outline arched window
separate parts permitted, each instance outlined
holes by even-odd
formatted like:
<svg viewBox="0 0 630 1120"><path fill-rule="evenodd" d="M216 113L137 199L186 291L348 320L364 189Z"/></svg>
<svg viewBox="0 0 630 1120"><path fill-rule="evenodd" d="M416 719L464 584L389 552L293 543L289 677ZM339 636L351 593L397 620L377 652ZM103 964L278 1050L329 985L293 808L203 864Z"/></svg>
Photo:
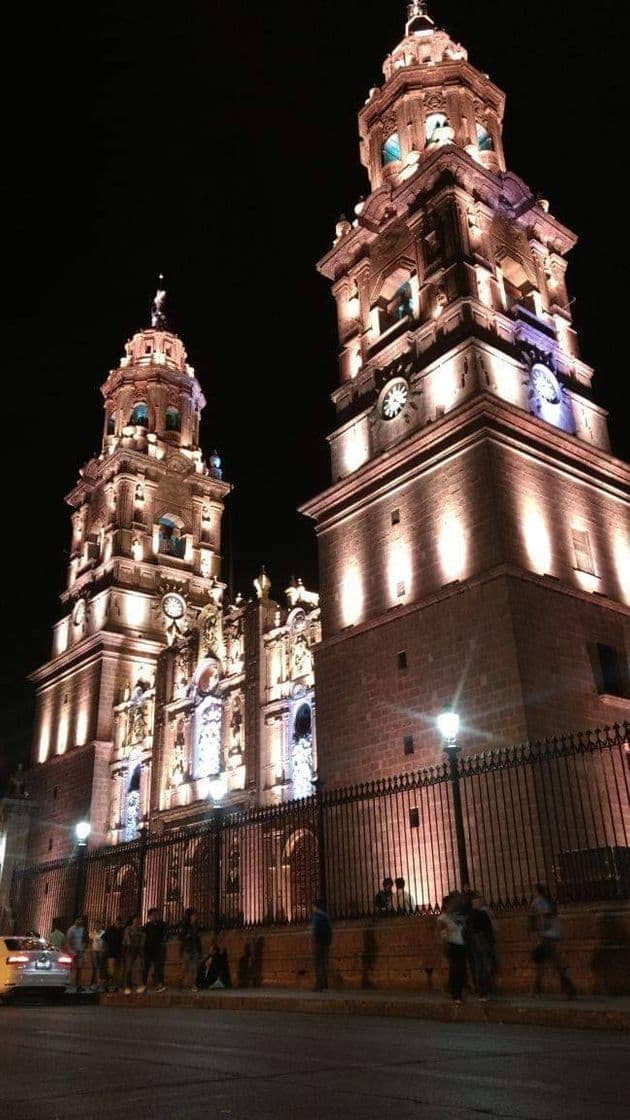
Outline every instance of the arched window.
<svg viewBox="0 0 630 1120"><path fill-rule="evenodd" d="M452 139L453 132L450 126L448 119L444 113L433 113L428 116L426 120L426 137L428 146L441 144L447 139Z"/></svg>
<svg viewBox="0 0 630 1120"><path fill-rule="evenodd" d="M306 738L311 735L312 727L312 720L311 709L308 704L302 704L296 713L294 725L294 740L298 740Z"/></svg>
<svg viewBox="0 0 630 1120"><path fill-rule="evenodd" d="M148 427L149 414L148 411L148 405L144 402L139 402L134 405L129 424L144 427Z"/></svg>
<svg viewBox="0 0 630 1120"><path fill-rule="evenodd" d="M481 124L477 123L476 127L478 148L480 152L490 151L494 151L494 142L488 130Z"/></svg>
<svg viewBox="0 0 630 1120"><path fill-rule="evenodd" d="M392 133L383 144L382 151L382 161L384 166L396 162L400 161L402 157L400 139L398 133Z"/></svg>
<svg viewBox="0 0 630 1120"><path fill-rule="evenodd" d="M176 407L167 407L165 419L165 431L181 432L181 413Z"/></svg>
<svg viewBox="0 0 630 1120"><path fill-rule="evenodd" d="M116 418L113 414L107 416L107 425L106 429L107 435L114 435L116 428Z"/></svg>
<svg viewBox="0 0 630 1120"><path fill-rule="evenodd" d="M400 286L395 294L393 303L394 305L392 309L397 319L402 319L413 314L413 303L411 283L405 282Z"/></svg>
<svg viewBox="0 0 630 1120"><path fill-rule="evenodd" d="M184 559L186 547L186 542L185 538L182 534L181 528L171 517L165 516L159 520L159 551L162 553Z"/></svg>

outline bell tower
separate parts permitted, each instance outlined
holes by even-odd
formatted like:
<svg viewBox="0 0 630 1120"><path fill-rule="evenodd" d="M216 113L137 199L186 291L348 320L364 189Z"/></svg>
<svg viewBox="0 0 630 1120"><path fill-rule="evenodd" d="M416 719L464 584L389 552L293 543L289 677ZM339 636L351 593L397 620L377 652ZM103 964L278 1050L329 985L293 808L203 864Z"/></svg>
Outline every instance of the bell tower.
<svg viewBox="0 0 630 1120"><path fill-rule="evenodd" d="M101 451L81 469L79 480L66 499L72 510L72 531L67 586L61 597L62 615L54 628L52 659L32 675L38 691L32 770L29 775L29 792L41 808L31 842L31 858L62 856L72 844L71 826L80 818L90 819L94 842L102 841L110 826L112 797L119 802L119 834L130 838L148 817L150 802L155 672L158 654L187 630L211 598L220 599L221 522L224 500L231 487L222 479L221 460L215 452L206 464L199 443L199 421L206 401L180 338L168 329L165 312L166 293L160 285L153 304L150 327L136 333L125 347L125 354L102 386L105 413ZM127 706L125 744L114 744L114 706ZM132 801L134 821L126 820Z"/></svg>
<svg viewBox="0 0 630 1120"><path fill-rule="evenodd" d="M435 24L424 2L409 3L403 38L384 62L384 84L371 90L359 115L360 155L370 181L370 194L355 205L354 220L339 219L333 246L318 265L331 284L337 310L340 346L340 384L332 396L338 420L330 437L333 486L302 508L316 522L320 560L323 638L316 660L320 768L327 782L363 779L428 764L438 756L435 715L455 704L463 722L462 744L479 748L627 718L630 605L629 468L610 454L606 416L591 393L592 370L580 356L565 279L568 255L577 238L506 164L503 143L504 94L469 62L466 50Z"/></svg>

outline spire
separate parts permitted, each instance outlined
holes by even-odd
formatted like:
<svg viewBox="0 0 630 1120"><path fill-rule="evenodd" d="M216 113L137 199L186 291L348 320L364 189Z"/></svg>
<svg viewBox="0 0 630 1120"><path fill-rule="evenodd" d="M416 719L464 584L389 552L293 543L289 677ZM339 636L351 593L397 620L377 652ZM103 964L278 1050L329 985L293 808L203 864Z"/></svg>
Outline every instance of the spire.
<svg viewBox="0 0 630 1120"><path fill-rule="evenodd" d="M166 298L166 290L163 288L164 278L163 274L160 274L158 288L152 304L151 315L151 327L164 331L167 327L167 323L164 309Z"/></svg>
<svg viewBox="0 0 630 1120"><path fill-rule="evenodd" d="M427 9L428 6L426 0L411 0L407 6L407 14L406 35L418 34L425 32L431 32L435 30L435 25L433 20L429 17Z"/></svg>

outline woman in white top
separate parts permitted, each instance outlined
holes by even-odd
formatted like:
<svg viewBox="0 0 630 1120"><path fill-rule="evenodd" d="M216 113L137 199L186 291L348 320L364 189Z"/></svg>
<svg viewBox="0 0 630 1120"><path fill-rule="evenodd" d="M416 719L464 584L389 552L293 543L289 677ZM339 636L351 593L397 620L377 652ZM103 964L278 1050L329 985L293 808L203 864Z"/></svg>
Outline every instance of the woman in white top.
<svg viewBox="0 0 630 1120"><path fill-rule="evenodd" d="M442 905L442 912L438 920L438 926L444 943L446 955L449 963L449 973L448 986L451 997L455 1003L462 1003L462 995L467 979L467 956L463 933L465 919L459 908L460 898L455 892L444 898Z"/></svg>

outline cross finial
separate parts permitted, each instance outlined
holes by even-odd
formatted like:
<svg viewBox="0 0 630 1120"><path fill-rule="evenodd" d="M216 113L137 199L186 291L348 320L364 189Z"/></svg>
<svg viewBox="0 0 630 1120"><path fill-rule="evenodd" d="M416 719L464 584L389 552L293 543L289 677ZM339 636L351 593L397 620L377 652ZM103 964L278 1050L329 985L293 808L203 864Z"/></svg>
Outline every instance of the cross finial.
<svg viewBox="0 0 630 1120"><path fill-rule="evenodd" d="M153 328L163 330L167 327L166 317L164 308L166 299L166 292L164 288L164 275L159 274L158 288L152 304L151 317L151 324Z"/></svg>
<svg viewBox="0 0 630 1120"><path fill-rule="evenodd" d="M416 17L423 16L427 16L427 0L412 0L407 4L408 17L408 21L410 21Z"/></svg>

